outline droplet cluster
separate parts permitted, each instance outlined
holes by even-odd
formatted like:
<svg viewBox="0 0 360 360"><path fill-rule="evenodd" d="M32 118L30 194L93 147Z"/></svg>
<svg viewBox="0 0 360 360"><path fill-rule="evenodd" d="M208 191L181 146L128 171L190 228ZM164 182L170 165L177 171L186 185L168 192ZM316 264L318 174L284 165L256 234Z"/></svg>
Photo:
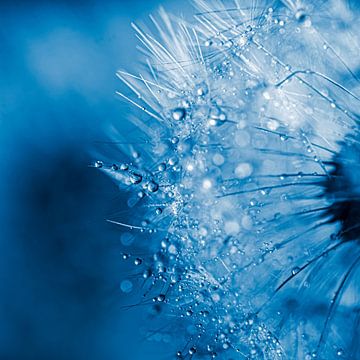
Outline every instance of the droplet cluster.
<svg viewBox="0 0 360 360"><path fill-rule="evenodd" d="M139 76L121 71L117 74L135 95L118 94L134 107L133 121L137 131L124 135L113 129L116 154L93 165L110 175L123 191L129 191L127 218L115 217L107 220L124 228L121 241L125 249L136 241L142 249L142 255L123 253L123 260L131 265L138 276L121 279L120 290L125 293L141 291L137 305L149 306L149 339L173 344L173 359L322 359L355 358L360 350L354 339L359 321L359 289L355 282L360 256L356 211L344 228L346 205L356 210L360 200L349 199L357 194L359 149L352 157L351 141L358 146L360 99L357 95L359 86L356 70L359 63L360 38L355 22L356 14L341 0L318 3L314 1L214 1L196 0L198 11L193 22L172 18L164 11L160 10L161 21L154 20L158 33L157 38L135 27L147 58L148 69ZM346 335L340 330L344 325L348 329ZM349 178L349 172L355 169L356 175ZM342 192L341 184L349 184Z"/></svg>

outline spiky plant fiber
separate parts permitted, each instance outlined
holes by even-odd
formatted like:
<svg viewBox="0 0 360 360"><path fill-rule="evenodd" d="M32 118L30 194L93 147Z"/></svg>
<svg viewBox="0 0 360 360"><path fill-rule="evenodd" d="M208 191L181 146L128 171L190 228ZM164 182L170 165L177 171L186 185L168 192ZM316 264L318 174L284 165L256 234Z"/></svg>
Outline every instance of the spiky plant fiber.
<svg viewBox="0 0 360 360"><path fill-rule="evenodd" d="M131 192L127 220L117 216L108 221L129 229L126 238L135 235L144 255L124 254L124 260L133 262L139 276L122 280L121 289L125 292L140 288L143 293L137 305L149 305L149 334L155 330L160 340L173 342L173 356L182 359L339 359L360 359L359 337L360 191L359 80L358 76L360 45L358 12L350 2L339 0L322 1L196 0L197 13L194 19L175 17L161 9L159 19L154 19L156 36L135 26L147 63L147 68L139 75L119 71L118 76L136 95L118 94L140 110L131 117L138 131L129 135L114 131L112 137L118 145L115 157L96 162L96 166L112 176L122 189Z"/></svg>

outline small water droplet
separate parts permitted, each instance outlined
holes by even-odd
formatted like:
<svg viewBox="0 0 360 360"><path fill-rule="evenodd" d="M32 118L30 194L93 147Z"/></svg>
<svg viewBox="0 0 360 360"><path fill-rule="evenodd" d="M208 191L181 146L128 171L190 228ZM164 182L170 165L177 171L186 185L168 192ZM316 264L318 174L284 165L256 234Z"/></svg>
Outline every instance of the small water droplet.
<svg viewBox="0 0 360 360"><path fill-rule="evenodd" d="M169 165L172 166L176 165L178 163L178 159L175 157L171 157L168 161Z"/></svg>
<svg viewBox="0 0 360 360"><path fill-rule="evenodd" d="M179 143L179 138L178 137L174 137L171 139L171 143L175 145Z"/></svg>
<svg viewBox="0 0 360 360"><path fill-rule="evenodd" d="M195 347L191 347L189 350L189 354L192 355L194 355L196 352L196 348Z"/></svg>
<svg viewBox="0 0 360 360"><path fill-rule="evenodd" d="M132 173L130 176L130 180L132 184L137 185L135 184L140 184L142 181L142 176L140 174Z"/></svg>
<svg viewBox="0 0 360 360"><path fill-rule="evenodd" d="M166 170L166 164L165 163L161 163L160 165L159 163L158 169L161 173L162 172Z"/></svg>
<svg viewBox="0 0 360 360"><path fill-rule="evenodd" d="M300 10L296 11L295 16L296 20L300 23L302 24L303 23L307 20L308 17L304 9L298 9Z"/></svg>
<svg viewBox="0 0 360 360"><path fill-rule="evenodd" d="M159 302L164 302L166 297L165 296L164 294L161 294L157 296L156 300Z"/></svg>
<svg viewBox="0 0 360 360"><path fill-rule="evenodd" d="M146 194L142 191L139 191L138 194L137 194L140 199L144 198Z"/></svg>
<svg viewBox="0 0 360 360"><path fill-rule="evenodd" d="M183 108L177 108L172 111L172 117L175 121L179 121L183 120L186 116L186 110Z"/></svg>
<svg viewBox="0 0 360 360"><path fill-rule="evenodd" d="M132 155L134 159L139 159L141 155L140 154L138 151L133 151Z"/></svg>
<svg viewBox="0 0 360 360"><path fill-rule="evenodd" d="M120 287L122 292L126 293L130 293L132 291L133 287L133 285L131 281L129 280L123 280L121 283Z"/></svg>
<svg viewBox="0 0 360 360"><path fill-rule="evenodd" d="M142 259L141 258L137 258L134 260L134 264L137 266L141 265L142 263Z"/></svg>
<svg viewBox="0 0 360 360"><path fill-rule="evenodd" d="M148 279L152 274L151 270L149 269L148 269L144 271L143 276L144 279Z"/></svg>
<svg viewBox="0 0 360 360"><path fill-rule="evenodd" d="M152 181L148 183L147 187L148 191L154 193L158 191L159 187L160 186L156 183Z"/></svg>

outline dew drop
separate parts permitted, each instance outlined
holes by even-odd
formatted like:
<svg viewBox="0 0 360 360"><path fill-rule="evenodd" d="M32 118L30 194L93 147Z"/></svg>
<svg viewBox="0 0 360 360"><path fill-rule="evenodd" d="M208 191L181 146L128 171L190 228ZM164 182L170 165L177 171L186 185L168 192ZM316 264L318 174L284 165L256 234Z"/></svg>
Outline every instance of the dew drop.
<svg viewBox="0 0 360 360"><path fill-rule="evenodd" d="M178 163L178 159L175 157L171 157L168 161L169 165L172 166L176 165Z"/></svg>
<svg viewBox="0 0 360 360"><path fill-rule="evenodd" d="M303 24L309 21L309 18L307 14L304 9L298 9L300 10L296 11L295 16L296 20L301 24Z"/></svg>
<svg viewBox="0 0 360 360"><path fill-rule="evenodd" d="M138 151L133 151L132 155L134 159L139 159L141 155L140 154Z"/></svg>
<svg viewBox="0 0 360 360"><path fill-rule="evenodd" d="M148 279L152 274L151 270L149 269L148 269L144 271L143 275L142 275L144 279Z"/></svg>
<svg viewBox="0 0 360 360"><path fill-rule="evenodd" d="M208 190L212 188L212 184L211 180L207 179L204 180L202 185L205 190Z"/></svg>
<svg viewBox="0 0 360 360"><path fill-rule="evenodd" d="M138 266L142 264L142 259L138 258L137 257L134 261L134 263L137 267Z"/></svg>
<svg viewBox="0 0 360 360"><path fill-rule="evenodd" d="M248 177L252 174L253 170L251 164L247 163L242 163L238 165L235 170L235 175L240 179L244 179Z"/></svg>
<svg viewBox="0 0 360 360"><path fill-rule="evenodd" d="M132 291L133 287L133 285L131 281L129 280L123 280L121 283L120 287L122 292L126 293L130 293Z"/></svg>
<svg viewBox="0 0 360 360"><path fill-rule="evenodd" d="M192 355L194 355L196 352L196 348L195 347L191 347L189 350L189 354Z"/></svg>
<svg viewBox="0 0 360 360"><path fill-rule="evenodd" d="M175 121L179 121L183 120L186 116L186 110L183 108L177 108L172 111L172 117Z"/></svg>
<svg viewBox="0 0 360 360"><path fill-rule="evenodd" d="M101 161L96 161L94 165L96 168L102 168L103 166L103 162Z"/></svg>
<svg viewBox="0 0 360 360"><path fill-rule="evenodd" d="M140 199L143 199L144 198L146 194L142 191L139 191L138 194L137 194Z"/></svg>
<svg viewBox="0 0 360 360"><path fill-rule="evenodd" d="M174 137L171 139L171 143L175 145L179 143L179 138L178 137Z"/></svg>
<svg viewBox="0 0 360 360"><path fill-rule="evenodd" d="M342 356L343 354L343 350L342 349L338 349L336 353L338 357L339 356Z"/></svg>
<svg viewBox="0 0 360 360"><path fill-rule="evenodd" d="M165 300L165 295L163 294L161 294L157 296L156 300L159 302L164 302Z"/></svg>
<svg viewBox="0 0 360 360"><path fill-rule="evenodd" d="M161 163L160 165L159 163L158 169L161 173L162 172L166 170L166 164L165 163Z"/></svg>
<svg viewBox="0 0 360 360"><path fill-rule="evenodd" d="M130 176L130 180L132 184L137 185L135 184L140 184L142 181L142 176L140 174L132 173Z"/></svg>
<svg viewBox="0 0 360 360"><path fill-rule="evenodd" d="M148 183L147 187L148 191L154 193L158 191L159 187L160 186L156 183L152 181Z"/></svg>

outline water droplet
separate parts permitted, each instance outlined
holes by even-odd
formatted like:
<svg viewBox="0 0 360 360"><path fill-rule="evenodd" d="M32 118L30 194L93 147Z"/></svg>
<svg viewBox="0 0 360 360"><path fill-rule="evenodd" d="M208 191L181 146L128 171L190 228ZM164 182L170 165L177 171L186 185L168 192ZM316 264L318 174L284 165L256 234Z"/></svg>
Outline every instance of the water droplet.
<svg viewBox="0 0 360 360"><path fill-rule="evenodd" d="M161 163L160 165L159 163L158 169L161 173L162 172L166 170L166 164L165 163Z"/></svg>
<svg viewBox="0 0 360 360"><path fill-rule="evenodd" d="M148 269L144 271L143 276L144 279L148 279L152 274L151 270L149 269Z"/></svg>
<svg viewBox="0 0 360 360"><path fill-rule="evenodd" d="M138 151L133 151L132 155L134 159L139 159L141 155L140 154Z"/></svg>
<svg viewBox="0 0 360 360"><path fill-rule="evenodd" d="M176 165L178 163L178 159L175 157L171 157L168 161L169 165L172 166Z"/></svg>
<svg viewBox="0 0 360 360"><path fill-rule="evenodd" d="M299 267L294 267L291 272L293 276L294 275L295 275L299 273L300 269Z"/></svg>
<svg viewBox="0 0 360 360"><path fill-rule="evenodd" d="M174 245L170 245L168 248L168 251L169 253L174 255L177 254L177 250L175 246Z"/></svg>
<svg viewBox="0 0 360 360"><path fill-rule="evenodd" d="M235 170L235 175L240 179L244 179L248 177L252 174L253 170L251 164L247 163L242 163L238 165Z"/></svg>
<svg viewBox="0 0 360 360"><path fill-rule="evenodd" d="M96 161L94 165L96 168L102 168L103 166L103 162L101 161Z"/></svg>
<svg viewBox="0 0 360 360"><path fill-rule="evenodd" d="M138 258L137 257L134 261L134 263L137 267L138 266L142 264L142 259Z"/></svg>
<svg viewBox="0 0 360 360"><path fill-rule="evenodd" d="M212 110L211 108L210 117L208 123L211 126L220 126L224 124L226 122L227 118L226 114L219 109L217 108L213 108Z"/></svg>
<svg viewBox="0 0 360 360"><path fill-rule="evenodd" d="M208 91L207 86L205 85L201 86L199 86L196 91L196 94L201 97L202 96L206 95Z"/></svg>
<svg viewBox="0 0 360 360"><path fill-rule="evenodd" d="M157 296L156 300L159 302L164 302L166 297L165 296L164 294L161 294Z"/></svg>
<svg viewBox="0 0 360 360"><path fill-rule="evenodd" d="M191 347L189 350L189 354L192 355L194 355L196 352L196 348L195 347Z"/></svg>
<svg viewBox="0 0 360 360"><path fill-rule="evenodd" d="M179 121L183 120L186 116L186 110L183 108L177 108L172 111L172 116L174 120Z"/></svg>
<svg viewBox="0 0 360 360"><path fill-rule="evenodd" d="M128 165L123 163L123 164L120 165L120 170L125 171L126 171L130 168L129 167Z"/></svg>
<svg viewBox="0 0 360 360"><path fill-rule="evenodd" d="M122 292L126 293L130 293L132 291L133 287L133 285L131 281L129 280L123 280L121 283L120 287Z"/></svg>
<svg viewBox="0 0 360 360"><path fill-rule="evenodd" d="M223 344L223 348L226 350L229 349L230 345L228 342L226 342Z"/></svg>
<svg viewBox="0 0 360 360"><path fill-rule="evenodd" d="M171 143L175 145L179 143L179 138L178 137L174 137L171 139Z"/></svg>
<svg viewBox="0 0 360 360"><path fill-rule="evenodd" d="M296 20L300 23L303 24L308 18L308 17L304 9L298 9L300 10L296 11L295 16Z"/></svg>
<svg viewBox="0 0 360 360"><path fill-rule="evenodd" d="M204 180L202 185L205 190L208 190L212 188L212 184L211 180L207 179Z"/></svg>
<svg viewBox="0 0 360 360"><path fill-rule="evenodd" d="M160 186L156 183L152 181L148 183L147 187L148 191L154 193L158 191L159 187Z"/></svg>
<svg viewBox="0 0 360 360"><path fill-rule="evenodd" d="M218 166L220 166L224 164L225 163L225 159L223 155L219 154L215 154L213 157L213 163Z"/></svg>
<svg viewBox="0 0 360 360"><path fill-rule="evenodd" d="M130 180L132 184L137 185L135 184L140 184L142 181L142 176L140 174L132 173L130 176Z"/></svg>
<svg viewBox="0 0 360 360"><path fill-rule="evenodd" d="M161 208L157 208L156 210L156 214L159 215L161 215L163 211Z"/></svg>

